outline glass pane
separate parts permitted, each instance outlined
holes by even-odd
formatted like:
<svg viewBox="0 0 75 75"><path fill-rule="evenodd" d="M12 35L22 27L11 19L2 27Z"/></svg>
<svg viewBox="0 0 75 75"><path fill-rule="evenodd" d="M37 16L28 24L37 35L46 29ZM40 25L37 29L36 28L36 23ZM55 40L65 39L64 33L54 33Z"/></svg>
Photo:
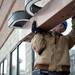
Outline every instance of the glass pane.
<svg viewBox="0 0 75 75"><path fill-rule="evenodd" d="M0 75L1 75L1 62L0 64Z"/></svg>
<svg viewBox="0 0 75 75"><path fill-rule="evenodd" d="M12 75L16 75L17 71L17 49L13 51L12 54Z"/></svg>
<svg viewBox="0 0 75 75"><path fill-rule="evenodd" d="M7 75L7 59L5 59L4 64L4 75Z"/></svg>
<svg viewBox="0 0 75 75"><path fill-rule="evenodd" d="M74 45L70 51L70 75L75 75L75 47Z"/></svg>
<svg viewBox="0 0 75 75"><path fill-rule="evenodd" d="M1 75L3 74L3 63L1 63Z"/></svg>
<svg viewBox="0 0 75 75"><path fill-rule="evenodd" d="M24 75L32 75L32 56L31 43L30 42L26 42L25 44L25 48L26 54L25 53L26 61L26 66L25 64L26 70L25 68L26 74Z"/></svg>
<svg viewBox="0 0 75 75"><path fill-rule="evenodd" d="M25 42L24 42L20 44L19 47L19 74L21 75L25 75Z"/></svg>

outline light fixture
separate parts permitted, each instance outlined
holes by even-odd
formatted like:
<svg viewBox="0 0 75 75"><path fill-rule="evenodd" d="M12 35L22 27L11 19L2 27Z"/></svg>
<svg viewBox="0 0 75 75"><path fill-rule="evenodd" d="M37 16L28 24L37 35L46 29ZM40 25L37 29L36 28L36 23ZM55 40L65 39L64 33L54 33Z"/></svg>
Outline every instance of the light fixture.
<svg viewBox="0 0 75 75"><path fill-rule="evenodd" d="M25 10L22 10L16 11L13 13L12 14L8 19L8 25L9 27L18 28L16 27L21 28L26 27L24 26L26 23L27 22L31 19L29 18L31 18L35 15L34 14L38 12L42 7L38 5L38 1L39 2L44 0L27 0L27 2L25 6ZM48 0L48 1L49 1L50 0Z"/></svg>
<svg viewBox="0 0 75 75"><path fill-rule="evenodd" d="M26 11L23 10L19 10L21 11L16 11L13 13L12 14L9 18L8 21L8 26L10 27L14 27L12 28L18 27L23 28L23 27L28 20L29 22L29 19L33 16L29 15Z"/></svg>
<svg viewBox="0 0 75 75"><path fill-rule="evenodd" d="M35 16L30 13L36 14L34 13L37 12L40 8L39 7L34 5L35 1L36 0L32 0L28 2L25 7L25 10L22 10L16 11L13 13L12 14L8 19L8 26L14 28L23 28L27 21L28 22L32 16ZM30 12L29 13L29 11L30 11Z"/></svg>

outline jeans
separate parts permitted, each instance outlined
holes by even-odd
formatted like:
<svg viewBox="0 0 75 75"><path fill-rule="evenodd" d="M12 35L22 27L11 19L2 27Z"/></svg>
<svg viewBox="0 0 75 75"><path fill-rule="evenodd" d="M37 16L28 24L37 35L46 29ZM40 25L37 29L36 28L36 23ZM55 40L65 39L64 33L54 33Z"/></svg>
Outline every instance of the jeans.
<svg viewBox="0 0 75 75"><path fill-rule="evenodd" d="M34 70L32 73L32 75L49 75L48 72L49 71L44 71L38 70Z"/></svg>
<svg viewBox="0 0 75 75"><path fill-rule="evenodd" d="M42 70L34 70L32 73L32 75L69 75L69 73L65 72L57 72L53 71L55 72L50 72Z"/></svg>

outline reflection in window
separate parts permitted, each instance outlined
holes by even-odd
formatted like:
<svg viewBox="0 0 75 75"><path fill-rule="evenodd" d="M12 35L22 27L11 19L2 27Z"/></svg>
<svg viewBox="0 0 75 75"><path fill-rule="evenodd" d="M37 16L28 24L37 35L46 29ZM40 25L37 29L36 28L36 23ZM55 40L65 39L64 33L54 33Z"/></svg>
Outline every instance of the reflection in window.
<svg viewBox="0 0 75 75"><path fill-rule="evenodd" d="M26 53L25 55L26 59L26 70L25 68L26 74L24 75L32 75L32 57L33 59L32 55L31 44L30 42L26 42L25 45L25 47L26 51L25 49Z"/></svg>
<svg viewBox="0 0 75 75"><path fill-rule="evenodd" d="M1 75L3 74L3 63L1 63Z"/></svg>
<svg viewBox="0 0 75 75"><path fill-rule="evenodd" d="M17 49L15 49L12 53L12 75L16 75L17 71Z"/></svg>
<svg viewBox="0 0 75 75"><path fill-rule="evenodd" d="M29 49L31 49L31 44L26 42L22 42L21 44L17 46L17 47L11 54L11 58L10 62L13 62L11 63L10 64L10 72L11 70L10 75L28 75L29 72L29 75L32 71L32 64L31 66L32 62L31 57L32 59L31 55L32 57L31 53L33 52ZM27 74L25 73L28 72ZM27 58L26 59L26 57L27 57Z"/></svg>
<svg viewBox="0 0 75 75"><path fill-rule="evenodd" d="M7 59L5 59L4 62L4 75L7 75Z"/></svg>
<svg viewBox="0 0 75 75"><path fill-rule="evenodd" d="M19 75L25 75L25 42L24 42L20 44L19 47Z"/></svg>

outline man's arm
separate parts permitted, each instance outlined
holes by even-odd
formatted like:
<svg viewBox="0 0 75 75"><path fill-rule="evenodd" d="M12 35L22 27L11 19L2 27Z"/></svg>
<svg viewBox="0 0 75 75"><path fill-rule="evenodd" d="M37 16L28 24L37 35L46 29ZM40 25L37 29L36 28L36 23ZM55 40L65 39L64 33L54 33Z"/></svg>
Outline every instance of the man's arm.
<svg viewBox="0 0 75 75"><path fill-rule="evenodd" d="M40 56L45 49L46 47L46 40L44 38L43 34L37 33L36 33L32 39L31 42L32 49L38 53Z"/></svg>
<svg viewBox="0 0 75 75"><path fill-rule="evenodd" d="M75 15L72 19L72 29L70 33L66 36L68 40L69 45L69 49L73 47L75 44Z"/></svg>

